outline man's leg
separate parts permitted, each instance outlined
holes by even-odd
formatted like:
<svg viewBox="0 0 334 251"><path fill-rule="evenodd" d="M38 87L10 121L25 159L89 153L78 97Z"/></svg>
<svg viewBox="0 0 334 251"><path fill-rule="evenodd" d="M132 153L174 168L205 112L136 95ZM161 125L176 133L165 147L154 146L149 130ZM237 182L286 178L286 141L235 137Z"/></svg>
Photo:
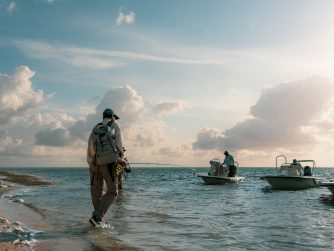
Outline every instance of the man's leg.
<svg viewBox="0 0 334 251"><path fill-rule="evenodd" d="M103 178L98 172L94 172L90 171L90 185L91 197L94 209L93 214L94 216L96 210L99 206L101 199L103 188Z"/></svg>
<svg viewBox="0 0 334 251"><path fill-rule="evenodd" d="M105 181L106 183L107 189L106 193L102 196L99 204L94 213L98 217L102 219L105 214L113 202L118 193L118 177L116 173L116 169L113 164L111 164L107 165L101 166L99 172Z"/></svg>
<svg viewBox="0 0 334 251"><path fill-rule="evenodd" d="M234 166L229 166L229 172L228 177L235 177L236 171L236 167Z"/></svg>

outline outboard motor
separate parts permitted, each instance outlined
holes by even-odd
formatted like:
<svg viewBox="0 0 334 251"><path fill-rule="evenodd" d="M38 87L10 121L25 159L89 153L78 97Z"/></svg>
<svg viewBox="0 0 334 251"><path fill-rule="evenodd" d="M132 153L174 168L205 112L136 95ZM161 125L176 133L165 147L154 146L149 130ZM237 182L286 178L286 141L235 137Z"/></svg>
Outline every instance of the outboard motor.
<svg viewBox="0 0 334 251"><path fill-rule="evenodd" d="M304 169L304 176L312 176L312 171L310 166L305 166Z"/></svg>

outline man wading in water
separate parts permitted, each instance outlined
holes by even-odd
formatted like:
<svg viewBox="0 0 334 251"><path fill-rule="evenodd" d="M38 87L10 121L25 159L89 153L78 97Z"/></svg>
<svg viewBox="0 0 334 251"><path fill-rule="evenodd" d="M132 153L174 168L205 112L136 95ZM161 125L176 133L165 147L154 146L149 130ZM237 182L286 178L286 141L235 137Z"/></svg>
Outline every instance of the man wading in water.
<svg viewBox="0 0 334 251"><path fill-rule="evenodd" d="M87 156L87 160L90 172L90 184L92 201L94 209L92 216L89 220L93 226L104 226L103 217L113 202L119 191L122 170L125 163L123 160L123 148L120 129L118 123L115 121L120 118L114 113L112 109L105 109L103 113L103 121L96 125L91 132L88 143ZM107 189L103 194L103 185L105 181Z"/></svg>

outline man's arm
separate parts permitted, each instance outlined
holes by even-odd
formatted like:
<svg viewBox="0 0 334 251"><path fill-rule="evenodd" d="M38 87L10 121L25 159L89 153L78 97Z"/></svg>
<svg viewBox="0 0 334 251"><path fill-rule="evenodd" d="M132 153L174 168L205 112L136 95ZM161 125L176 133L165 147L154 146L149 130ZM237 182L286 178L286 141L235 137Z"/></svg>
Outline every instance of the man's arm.
<svg viewBox="0 0 334 251"><path fill-rule="evenodd" d="M123 154L123 147L121 133L120 128L117 122L115 122L115 143L117 147L121 154L122 156Z"/></svg>
<svg viewBox="0 0 334 251"><path fill-rule="evenodd" d="M94 141L94 136L92 132L91 134L88 141L87 154L87 162L90 167L92 166L90 165L95 165L95 159L96 151Z"/></svg>

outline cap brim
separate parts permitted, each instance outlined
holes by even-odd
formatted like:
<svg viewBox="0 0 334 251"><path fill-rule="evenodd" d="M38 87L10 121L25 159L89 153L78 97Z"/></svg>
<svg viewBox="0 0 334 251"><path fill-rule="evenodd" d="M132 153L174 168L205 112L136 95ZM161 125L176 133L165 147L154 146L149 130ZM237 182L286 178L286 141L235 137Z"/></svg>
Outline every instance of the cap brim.
<svg viewBox="0 0 334 251"><path fill-rule="evenodd" d="M119 118L115 113L114 115L116 120L120 119Z"/></svg>

